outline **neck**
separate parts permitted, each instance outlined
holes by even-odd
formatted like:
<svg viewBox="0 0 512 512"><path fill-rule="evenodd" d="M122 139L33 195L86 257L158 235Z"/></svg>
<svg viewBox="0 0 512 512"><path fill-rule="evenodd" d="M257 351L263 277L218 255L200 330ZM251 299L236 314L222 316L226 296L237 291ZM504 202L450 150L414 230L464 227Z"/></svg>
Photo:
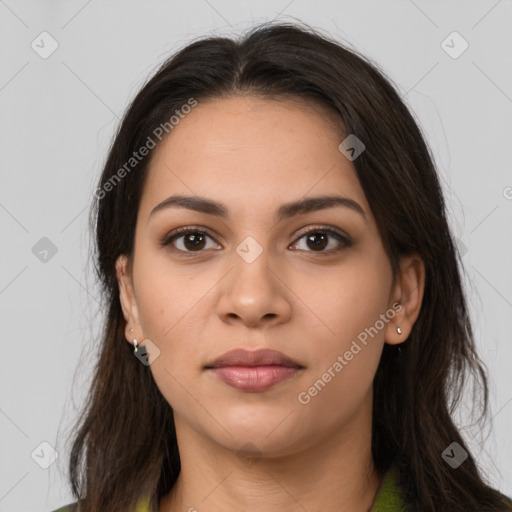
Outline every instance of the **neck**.
<svg viewBox="0 0 512 512"><path fill-rule="evenodd" d="M291 455L269 458L263 454L244 458L235 451L227 449L189 427L179 416L175 416L176 428L180 449L181 469L180 474L172 490L160 503L160 512L194 511L209 512L219 511L230 512L243 510L247 512L288 512L300 510L320 510L342 512L366 512L370 510L382 478L375 470L371 453L371 420L363 430L360 421L354 421L353 426L332 435L327 435L304 450L295 450Z"/></svg>

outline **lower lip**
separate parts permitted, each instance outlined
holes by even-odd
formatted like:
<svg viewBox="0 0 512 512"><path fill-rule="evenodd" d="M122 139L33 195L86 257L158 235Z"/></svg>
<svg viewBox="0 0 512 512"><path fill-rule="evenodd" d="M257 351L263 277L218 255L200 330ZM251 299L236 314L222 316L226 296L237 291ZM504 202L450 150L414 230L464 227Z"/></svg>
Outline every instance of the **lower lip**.
<svg viewBox="0 0 512 512"><path fill-rule="evenodd" d="M235 388L248 392L258 392L263 391L273 386L278 383L288 379L297 373L300 369L276 365L266 365L264 366L231 366L215 368L211 368L212 372L225 383Z"/></svg>

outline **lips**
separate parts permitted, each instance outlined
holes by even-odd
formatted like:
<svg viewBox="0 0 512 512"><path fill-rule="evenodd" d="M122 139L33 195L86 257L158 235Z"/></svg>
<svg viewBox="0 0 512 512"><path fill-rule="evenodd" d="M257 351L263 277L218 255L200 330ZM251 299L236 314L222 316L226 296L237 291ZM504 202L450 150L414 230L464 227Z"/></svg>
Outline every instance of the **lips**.
<svg viewBox="0 0 512 512"><path fill-rule="evenodd" d="M282 353L274 350L266 349L251 352L243 349L235 349L224 354L204 367L227 385L246 392L261 392L281 382L290 379L305 367Z"/></svg>
<svg viewBox="0 0 512 512"><path fill-rule="evenodd" d="M235 349L222 355L207 365L206 368L219 368L229 366L260 366L277 365L292 368L304 368L300 364L284 354L278 351L267 349L263 349L251 352L244 349Z"/></svg>

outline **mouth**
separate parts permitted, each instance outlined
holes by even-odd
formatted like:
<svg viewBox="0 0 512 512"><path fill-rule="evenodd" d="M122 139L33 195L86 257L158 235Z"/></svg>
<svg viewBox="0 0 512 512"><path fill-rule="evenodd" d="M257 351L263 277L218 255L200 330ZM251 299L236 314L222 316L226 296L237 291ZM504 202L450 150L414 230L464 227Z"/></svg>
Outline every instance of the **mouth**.
<svg viewBox="0 0 512 512"><path fill-rule="evenodd" d="M237 389L247 392L260 392L270 388L281 382L289 379L304 369L304 366L282 353L274 350L265 349L251 352L243 349L235 349L224 354L203 367L226 384Z"/></svg>

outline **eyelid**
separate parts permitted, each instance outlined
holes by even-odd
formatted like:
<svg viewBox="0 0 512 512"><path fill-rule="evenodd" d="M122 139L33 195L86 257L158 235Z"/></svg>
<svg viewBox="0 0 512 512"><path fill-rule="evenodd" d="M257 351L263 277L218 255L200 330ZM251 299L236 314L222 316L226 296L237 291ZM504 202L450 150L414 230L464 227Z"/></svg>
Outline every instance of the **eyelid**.
<svg viewBox="0 0 512 512"><path fill-rule="evenodd" d="M350 237L345 233L339 229L333 226L322 224L316 225L310 225L305 228L301 229L296 235L297 238L300 238L310 232L320 231L333 232L338 235L344 239L348 242L350 241Z"/></svg>

